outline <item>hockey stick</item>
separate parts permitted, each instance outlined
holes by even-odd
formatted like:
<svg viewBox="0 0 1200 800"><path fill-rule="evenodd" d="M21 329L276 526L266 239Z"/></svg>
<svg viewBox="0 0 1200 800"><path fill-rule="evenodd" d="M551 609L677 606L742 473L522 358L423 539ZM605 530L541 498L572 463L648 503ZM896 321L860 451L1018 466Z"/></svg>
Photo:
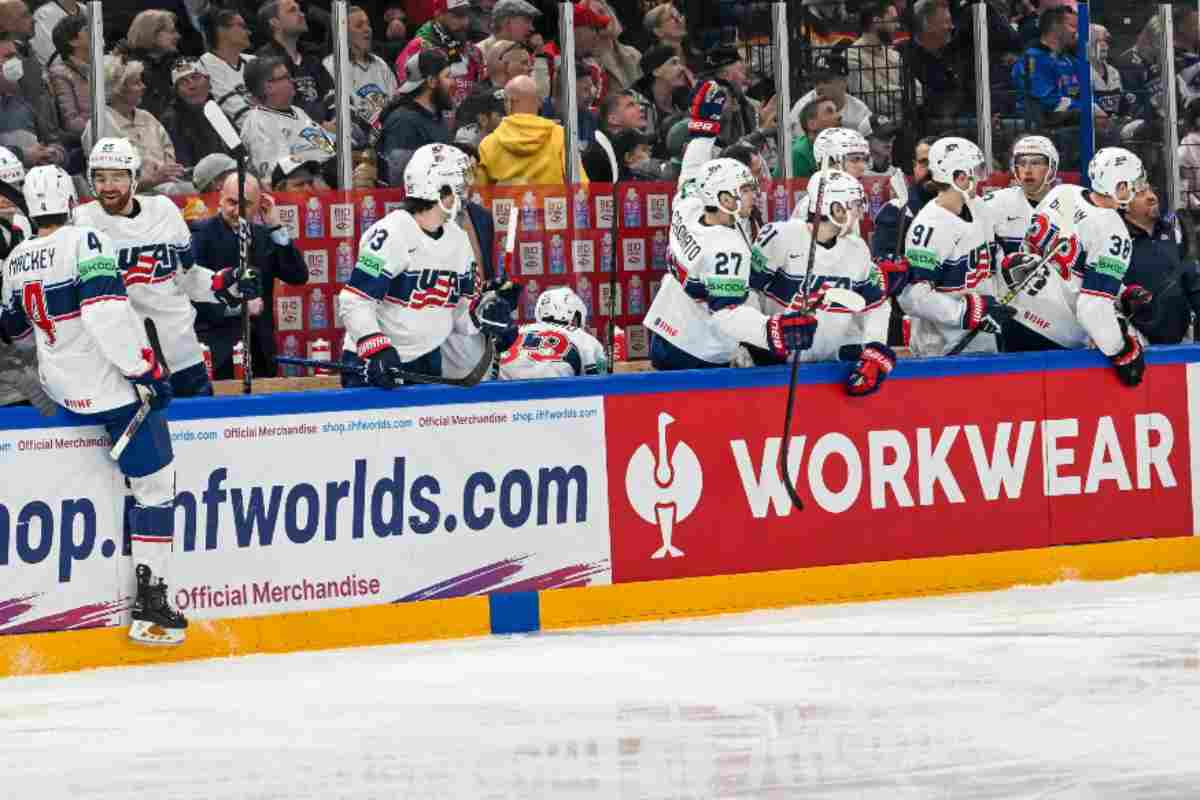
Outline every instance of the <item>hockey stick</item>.
<svg viewBox="0 0 1200 800"><path fill-rule="evenodd" d="M797 379L800 351L796 350L793 354L780 453L777 465L778 473L792 502L797 510L804 510L804 505L796 487L789 476L787 467ZM804 278L801 287L801 312L808 312L808 291L815 260L817 240L820 222L820 212L825 186L825 177L823 173L818 181L814 209L809 216L812 227L809 249Z"/></svg>
<svg viewBox="0 0 1200 800"><path fill-rule="evenodd" d="M1069 240L1060 237L1056 237L1049 251L1031 270L1028 275L999 300L999 305L1009 306L1023 290L1037 277L1041 275L1042 271L1054 256L1070 246ZM960 354L974 339L982 330L982 325L969 331L944 355L953 356Z"/></svg>
<svg viewBox="0 0 1200 800"><path fill-rule="evenodd" d="M109 455L114 461L118 460L144 422L151 410L150 399L150 391L138 385L136 389L141 403L136 413L130 420L123 432L111 449ZM156 359L161 367L163 381L170 378L170 370L164 359L155 323L148 317L144 322L145 330Z"/></svg>
<svg viewBox="0 0 1200 800"><path fill-rule="evenodd" d="M509 222L506 234L504 255L500 270L495 277L496 285L501 287L507 280L513 265L513 255L515 250L516 236L519 216L515 201L509 211ZM497 380L500 367L501 354L497 351L490 367L490 375L492 380Z"/></svg>
<svg viewBox="0 0 1200 800"><path fill-rule="evenodd" d="M471 372L461 378L453 378L427 375L406 370L393 368L390 372L394 377L410 383L416 383L468 387L478 385L490 368L497 355L494 340L489 336L485 336L485 352ZM277 364L293 365L358 374L366 381L368 362L353 363L284 356L276 356L275 360Z"/></svg>

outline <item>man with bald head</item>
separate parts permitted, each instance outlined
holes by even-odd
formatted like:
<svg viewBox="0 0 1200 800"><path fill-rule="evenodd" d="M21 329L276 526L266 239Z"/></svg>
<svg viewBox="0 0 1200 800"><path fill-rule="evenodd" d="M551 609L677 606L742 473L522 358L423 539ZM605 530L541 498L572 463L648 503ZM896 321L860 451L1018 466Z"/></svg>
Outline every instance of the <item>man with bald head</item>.
<svg viewBox="0 0 1200 800"><path fill-rule="evenodd" d="M252 318L253 375L267 377L276 375L273 312L273 289L276 278L292 285L305 285L308 275L307 268L300 253L281 224L274 198L263 192L255 176L246 175L245 197L252 234L249 262L255 270L258 290L248 304ZM238 187L236 174L230 174L220 188L219 208L216 215L193 226L192 246L195 262L216 269L239 266L238 211ZM233 379L232 349L241 338L241 308L208 303L197 303L196 331L199 339L211 349L215 379Z"/></svg>
<svg viewBox="0 0 1200 800"><path fill-rule="evenodd" d="M530 76L517 76L505 84L505 116L497 129L483 139L479 146L479 165L476 181L481 185L512 185L516 184L559 185L566 183L566 159L565 133L563 127L537 114L540 103L536 82ZM587 182L587 177L580 163L581 182Z"/></svg>

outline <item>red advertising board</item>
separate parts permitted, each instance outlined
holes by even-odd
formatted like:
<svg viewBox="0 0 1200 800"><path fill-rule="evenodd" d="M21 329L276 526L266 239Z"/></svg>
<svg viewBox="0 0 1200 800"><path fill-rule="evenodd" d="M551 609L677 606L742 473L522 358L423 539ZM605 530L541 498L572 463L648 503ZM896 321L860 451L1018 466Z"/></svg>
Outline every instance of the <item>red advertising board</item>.
<svg viewBox="0 0 1200 800"><path fill-rule="evenodd" d="M1190 535L1193 527L1185 366L1159 364L1139 389L1121 387L1110 369L1097 368L902 378L903 364L878 395L849 401L838 382L798 386L790 459L805 509L795 511L777 474L786 386L607 396L606 405L614 581L625 582L1008 550L1135 538Z"/></svg>

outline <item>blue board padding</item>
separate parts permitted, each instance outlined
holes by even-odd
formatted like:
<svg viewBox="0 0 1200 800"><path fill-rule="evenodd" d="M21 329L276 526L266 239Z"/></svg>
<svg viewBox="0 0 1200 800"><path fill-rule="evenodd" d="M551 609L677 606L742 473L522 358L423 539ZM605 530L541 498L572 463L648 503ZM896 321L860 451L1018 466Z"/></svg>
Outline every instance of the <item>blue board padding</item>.
<svg viewBox="0 0 1200 800"><path fill-rule="evenodd" d="M491 630L493 634L531 633L540 630L540 615L538 593L533 590L508 593L494 593L489 595L489 603Z"/></svg>

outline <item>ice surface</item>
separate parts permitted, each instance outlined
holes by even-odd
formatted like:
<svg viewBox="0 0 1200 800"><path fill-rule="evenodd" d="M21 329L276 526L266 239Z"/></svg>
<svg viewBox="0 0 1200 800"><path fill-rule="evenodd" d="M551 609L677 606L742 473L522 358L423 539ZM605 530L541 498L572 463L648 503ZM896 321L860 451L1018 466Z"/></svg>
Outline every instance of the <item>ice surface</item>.
<svg viewBox="0 0 1200 800"><path fill-rule="evenodd" d="M1016 589L997 593L803 609L529 636L234 659L0 681L0 798L643 798L1195 798L1200 792L1200 574Z"/></svg>

